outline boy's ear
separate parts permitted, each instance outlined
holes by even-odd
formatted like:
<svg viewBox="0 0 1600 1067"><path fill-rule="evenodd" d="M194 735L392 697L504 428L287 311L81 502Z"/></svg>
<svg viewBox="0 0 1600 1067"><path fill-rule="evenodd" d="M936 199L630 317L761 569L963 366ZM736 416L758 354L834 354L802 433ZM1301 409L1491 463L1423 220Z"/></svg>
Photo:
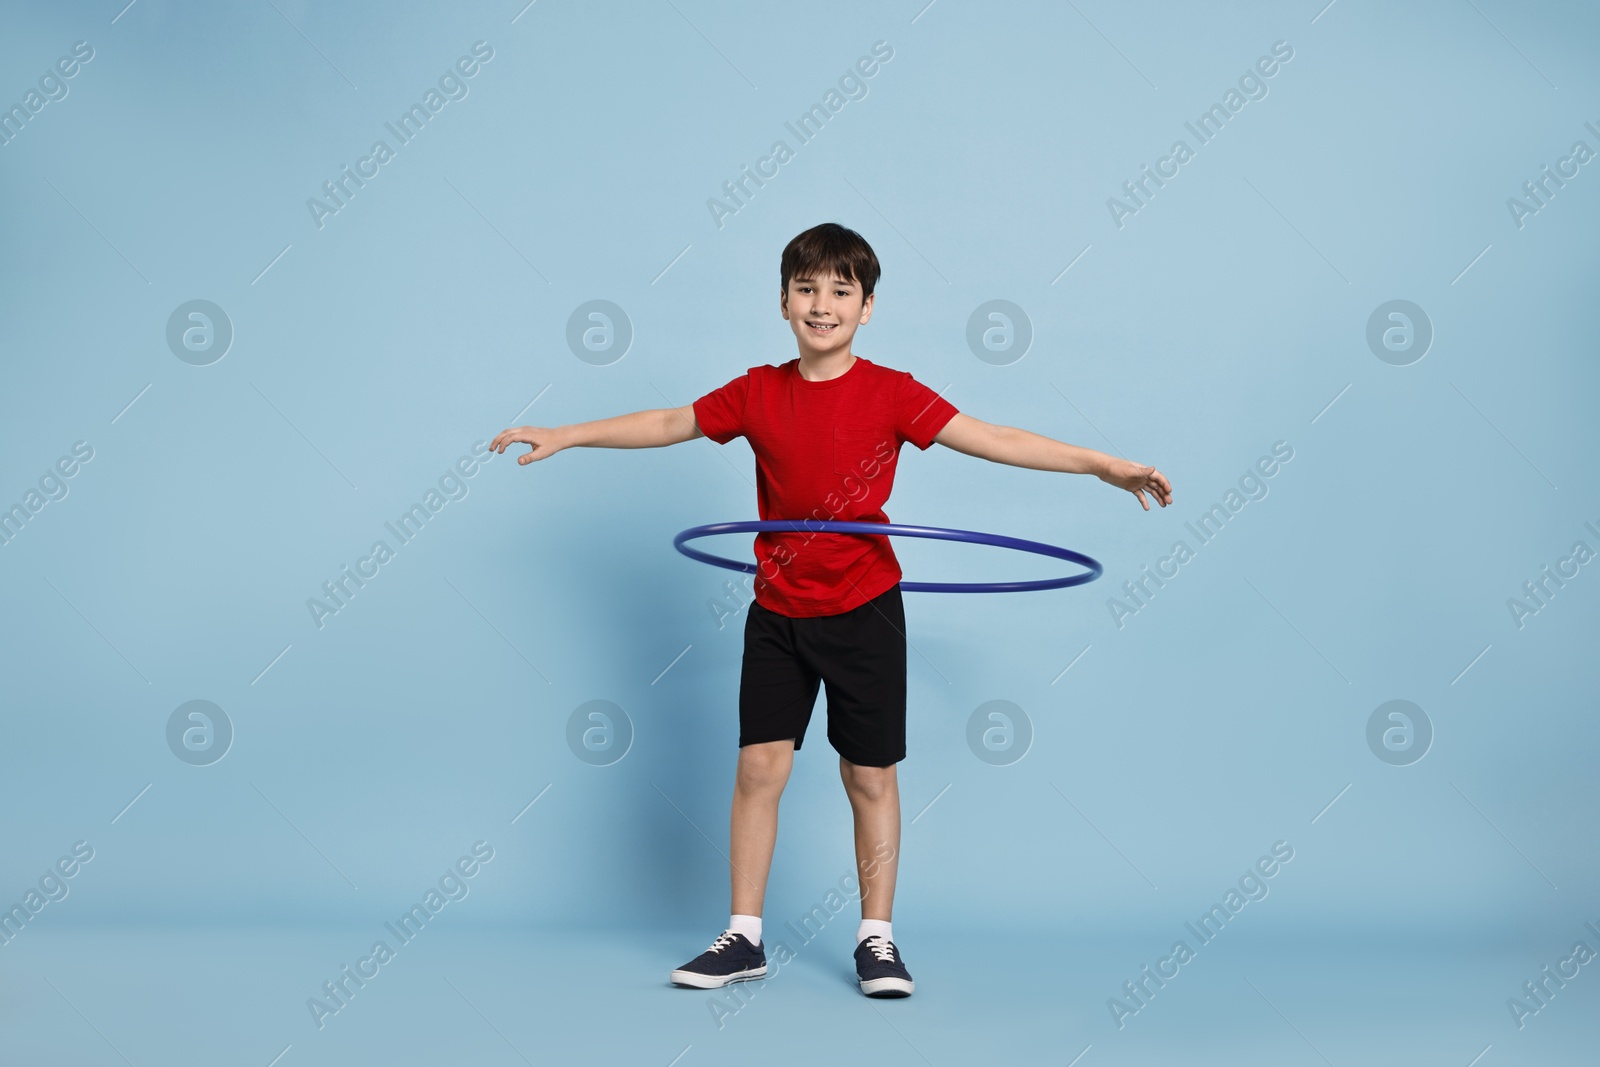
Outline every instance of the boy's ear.
<svg viewBox="0 0 1600 1067"><path fill-rule="evenodd" d="M870 318L873 306L875 294L867 296L864 300L860 322L865 325Z"/></svg>

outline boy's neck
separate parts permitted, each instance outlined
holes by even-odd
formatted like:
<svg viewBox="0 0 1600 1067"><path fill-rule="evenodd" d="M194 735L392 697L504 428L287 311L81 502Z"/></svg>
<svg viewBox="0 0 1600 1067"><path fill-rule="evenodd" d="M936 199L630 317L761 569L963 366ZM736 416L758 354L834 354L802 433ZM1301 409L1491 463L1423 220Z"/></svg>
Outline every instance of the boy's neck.
<svg viewBox="0 0 1600 1067"><path fill-rule="evenodd" d="M851 351L818 355L809 355L802 351L800 355L798 371L803 379L810 381L825 381L841 376L852 367L857 358Z"/></svg>

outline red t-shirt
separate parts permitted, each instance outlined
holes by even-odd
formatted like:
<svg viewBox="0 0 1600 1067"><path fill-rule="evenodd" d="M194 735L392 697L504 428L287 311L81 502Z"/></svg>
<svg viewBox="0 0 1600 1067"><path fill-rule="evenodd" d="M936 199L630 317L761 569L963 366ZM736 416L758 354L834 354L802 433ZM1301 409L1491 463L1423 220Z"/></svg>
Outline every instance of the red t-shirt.
<svg viewBox="0 0 1600 1067"><path fill-rule="evenodd" d="M908 441L924 452L958 409L906 372L894 370L857 356L845 374L822 382L801 378L798 357L778 366L758 366L693 402L694 415L702 434L721 445L738 436L745 436L756 456L758 513L762 520L778 519L889 522L883 508L891 492L900 446ZM756 602L789 617L814 617L850 611L899 583L902 573L888 536L801 531L758 532L754 544L757 566L754 582Z"/></svg>

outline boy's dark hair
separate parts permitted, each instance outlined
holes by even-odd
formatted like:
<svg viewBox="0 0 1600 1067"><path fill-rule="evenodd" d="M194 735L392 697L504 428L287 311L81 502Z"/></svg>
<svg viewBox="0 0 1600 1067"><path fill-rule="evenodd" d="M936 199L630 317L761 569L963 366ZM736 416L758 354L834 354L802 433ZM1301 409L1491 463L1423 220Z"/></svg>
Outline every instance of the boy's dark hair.
<svg viewBox="0 0 1600 1067"><path fill-rule="evenodd" d="M835 273L842 277L852 279L861 287L863 300L872 295L881 272L878 260L870 245L856 232L835 223L829 222L812 227L793 238L783 251L780 264L782 291L786 292L790 280L795 277L819 278L823 275Z"/></svg>

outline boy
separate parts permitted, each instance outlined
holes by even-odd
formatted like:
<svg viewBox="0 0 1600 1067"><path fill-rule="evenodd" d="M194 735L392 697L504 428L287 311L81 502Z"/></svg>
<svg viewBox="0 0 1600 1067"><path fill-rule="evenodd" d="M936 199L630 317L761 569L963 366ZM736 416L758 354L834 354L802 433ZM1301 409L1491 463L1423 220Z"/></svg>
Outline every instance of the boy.
<svg viewBox="0 0 1600 1067"><path fill-rule="evenodd" d="M860 989L870 997L908 996L915 986L892 937L891 916L901 830L896 765L905 756L906 641L899 566L887 536L782 531L757 534L755 594L746 619L739 701L740 740L730 831L731 922L706 951L670 974L674 984L710 989L767 975L760 915L776 837L779 800L805 733L821 683L826 682L829 742L840 755L840 773L852 807L862 909L855 956ZM800 355L782 366L757 366L685 407L653 410L556 428L524 427L502 431L490 446L500 453L517 441L534 447L516 461L525 465L572 446L628 448L663 446L705 436L721 445L743 434L756 454L759 518L889 522L884 512L901 446L908 441L924 452L934 441L974 457L1040 470L1089 474L1133 493L1147 512L1146 491L1164 508L1172 501L1169 482L1154 468L967 416L911 376L852 354L852 335L870 319L880 267L871 247L853 230L828 222L795 236L781 255L780 312L796 336Z"/></svg>

